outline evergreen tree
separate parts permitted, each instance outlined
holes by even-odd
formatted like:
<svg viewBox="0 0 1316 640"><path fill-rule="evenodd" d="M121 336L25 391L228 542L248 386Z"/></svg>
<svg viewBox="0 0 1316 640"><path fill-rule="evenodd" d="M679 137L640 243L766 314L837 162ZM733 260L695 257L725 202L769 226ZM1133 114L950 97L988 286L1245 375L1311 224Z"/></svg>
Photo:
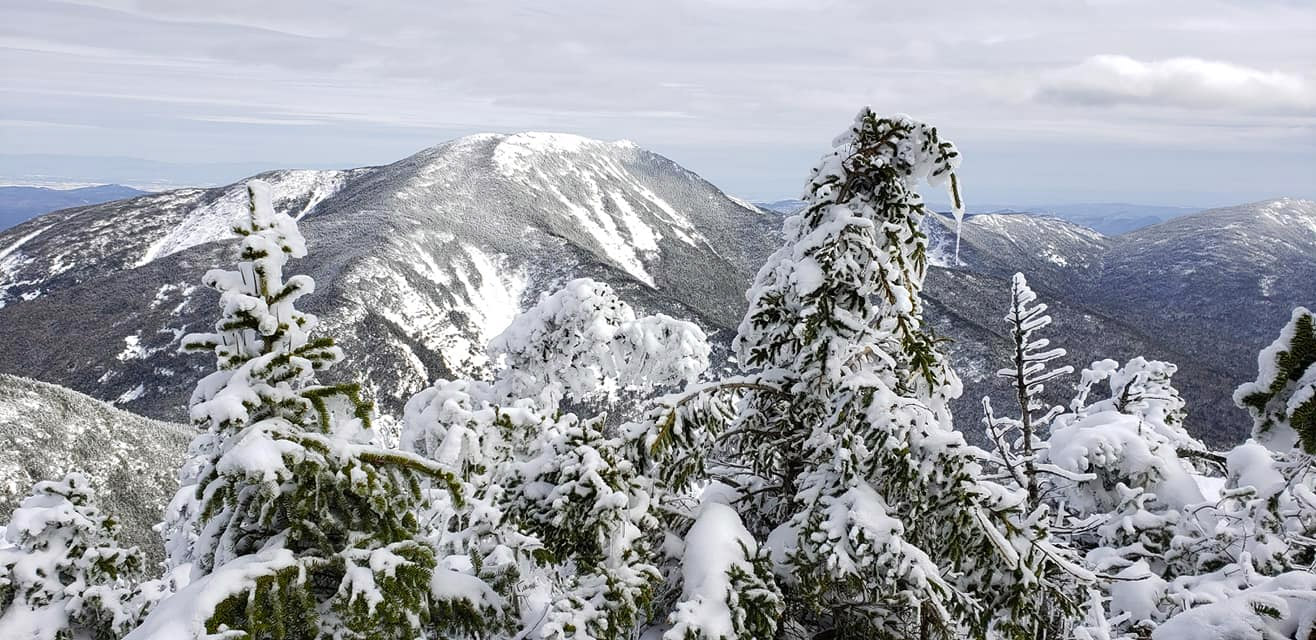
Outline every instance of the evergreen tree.
<svg viewBox="0 0 1316 640"><path fill-rule="evenodd" d="M479 637L484 592L455 589L437 578L434 552L420 537L415 512L420 497L418 477L449 478L447 471L417 456L383 449L370 444L370 409L353 384L320 385L315 378L343 357L328 337L312 338L317 318L294 308L295 300L313 291L314 282L304 274L284 279L285 262L305 255L305 243L293 219L272 209L269 185L255 180L249 184L250 218L234 230L243 238L237 270L209 270L203 281L220 292L221 316L213 333L188 335L184 340L185 350L214 352L218 370L201 381L192 399L191 418L205 430L192 449L199 453L191 499L178 502L194 504L173 527L176 558L190 564L193 583L161 603L133 637L170 639L222 632L236 638L424 638L443 631L447 637Z"/></svg>
<svg viewBox="0 0 1316 640"><path fill-rule="evenodd" d="M650 482L626 455L625 442L606 428L606 414L581 418L565 409L613 405L622 392L638 393L693 379L708 365L709 346L698 327L660 315L640 317L605 284L582 278L541 299L491 342L490 351L500 365L491 381L439 381L407 403L402 446L456 471L462 505L452 505L440 489L422 515L440 552L440 563L486 582L517 610L497 637L609 639L632 638L648 618L662 577L655 562L654 520Z"/></svg>
<svg viewBox="0 0 1316 640"><path fill-rule="evenodd" d="M954 175L959 154L930 127L903 117L881 118L865 108L820 163L807 187L805 209L785 223L786 242L758 272L734 349L747 375L690 391L698 397L730 391L738 394L730 420L719 425L725 401L672 400L667 418L657 418L644 444L669 458L701 457L699 471L732 488L734 507L755 539L764 541L778 564L786 600L785 633L790 637L883 638L918 637L1033 637L1056 613L1078 611L1077 592L1067 587L1069 572L1085 574L1048 540L1045 521L1025 511L1026 494L980 479L983 456L952 429L949 404L960 392L960 383L923 322L920 294L927 265L925 238L919 227L926 210L914 188L920 180L950 185L953 201L959 201ZM681 443L706 441L714 436L716 453L688 452ZM1039 612L1034 591L1051 592L1056 612Z"/></svg>
<svg viewBox="0 0 1316 640"><path fill-rule="evenodd" d="M99 511L87 478L74 472L57 481L37 482L31 495L14 512L4 538L15 546L0 549L0 628L6 637L28 640L121 639L140 614L133 589L128 579L139 568L140 558L136 548L122 548L116 543L117 523Z"/></svg>
<svg viewBox="0 0 1316 640"><path fill-rule="evenodd" d="M1254 382L1240 386L1233 397L1240 407L1247 409L1254 418L1253 437L1267 446L1281 451L1296 447L1308 454L1316 455L1316 331L1312 313L1304 307L1297 307L1278 338L1258 355L1258 376Z"/></svg>
<svg viewBox="0 0 1316 640"><path fill-rule="evenodd" d="M1037 298L1021 272L1012 277L1010 310L1005 318L1009 326L1012 345L1012 367L999 370L996 375L1011 381L1019 408L1019 418L995 416L989 398L983 397L986 427L996 446L997 462L1019 486L1026 488L1030 508L1038 506L1041 498L1041 488L1037 458L1045 443L1038 435L1064 408L1057 406L1050 407L1041 417L1033 414L1045 407L1040 397L1044 389L1044 383L1073 371L1068 365L1052 369L1046 364L1066 355L1064 348L1045 349L1051 344L1047 338L1035 338L1034 334L1052 323L1045 304L1032 304Z"/></svg>

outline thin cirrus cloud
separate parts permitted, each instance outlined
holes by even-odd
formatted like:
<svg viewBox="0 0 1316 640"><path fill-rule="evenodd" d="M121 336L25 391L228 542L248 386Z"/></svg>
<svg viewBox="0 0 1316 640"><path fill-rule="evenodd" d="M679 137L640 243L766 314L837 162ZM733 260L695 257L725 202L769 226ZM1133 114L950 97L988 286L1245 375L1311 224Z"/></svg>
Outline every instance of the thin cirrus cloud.
<svg viewBox="0 0 1316 640"><path fill-rule="evenodd" d="M1122 55L1094 55L1073 66L1041 74L1035 95L1040 101L1069 104L1103 106L1123 104L1170 107L1201 110L1237 110L1261 112L1316 113L1316 85L1299 75L1276 71L1268 71L1230 63L1189 57L1180 57L1151 61L1142 61Z"/></svg>

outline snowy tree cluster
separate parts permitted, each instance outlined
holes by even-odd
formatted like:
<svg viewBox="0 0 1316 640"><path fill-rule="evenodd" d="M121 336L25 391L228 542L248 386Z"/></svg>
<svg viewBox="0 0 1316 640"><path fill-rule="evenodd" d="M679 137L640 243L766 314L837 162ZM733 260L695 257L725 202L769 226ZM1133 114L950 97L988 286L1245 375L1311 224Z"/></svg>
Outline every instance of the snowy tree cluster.
<svg viewBox="0 0 1316 640"><path fill-rule="evenodd" d="M952 422L951 407L963 390L939 338L924 321L922 295L928 261L920 183L946 187L960 215L959 152L933 128L904 116L882 117L865 108L834 142L807 182L804 208L785 222L784 243L757 272L733 349L734 373L711 370L708 338L695 324L635 310L605 283L580 278L543 297L488 345L494 366L486 378L437 380L406 403L397 444L371 427L377 415L355 384L329 382L344 355L296 302L315 290L311 278L284 272L307 249L294 219L273 209L268 185L253 180L235 268L205 274L221 306L213 332L185 336L184 349L214 355L216 370L198 383L189 411L198 432L160 527L168 560L159 569L139 567L138 550L121 548L81 475L38 484L8 525L0 552L0 636L37 640L305 639L817 640L830 639L1316 639L1316 339L1311 312L1301 308L1259 360L1259 375L1234 396L1254 419L1253 439L1228 451L1212 451L1185 430L1188 408L1173 385L1174 364L1138 358L1092 362L1076 376L1047 332L1052 320L1022 273L1014 276L1002 311L1012 350L999 373L1006 402L982 398L989 448L971 446ZM1050 406L1043 391L1075 383L1067 406Z"/></svg>

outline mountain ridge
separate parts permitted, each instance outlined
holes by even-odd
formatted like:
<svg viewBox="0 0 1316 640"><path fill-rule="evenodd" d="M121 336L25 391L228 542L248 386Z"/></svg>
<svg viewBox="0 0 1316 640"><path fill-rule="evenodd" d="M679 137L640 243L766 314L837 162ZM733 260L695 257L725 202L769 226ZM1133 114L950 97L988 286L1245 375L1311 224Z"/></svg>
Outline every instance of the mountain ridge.
<svg viewBox="0 0 1316 640"><path fill-rule="evenodd" d="M528 133L471 135L425 149L392 164L343 170L278 170L258 175L273 184L276 206L300 219L312 254L292 267L313 276L321 286L306 304L342 340L357 379L374 381L370 392L388 412L434 378L477 374L491 366L482 346L521 309L573 277L588 275L608 282L639 309L693 319L725 346L743 314L745 290L762 261L777 245L781 216L741 202L676 163L625 141L606 142L562 134ZM214 294L197 285L204 269L231 263L231 223L246 213L243 186L237 182L222 188L175 190L122 202L58 211L0 234L0 321L16 329L14 338L0 344L0 369L68 385L147 415L179 418L192 384L209 363L175 353L180 335L209 327ZM932 326L957 341L950 346L968 386L956 416L968 432L977 425L977 397L996 388L991 376L1006 353L998 316L1003 315L1009 275L1022 270L1057 313L1057 343L1064 343L1067 322L1077 337L1070 348L1076 370L1097 358L1158 357L1179 360L1185 393L1199 408L1200 431L1215 439L1238 438L1245 415L1231 408L1228 392L1248 375L1228 376L1255 361L1256 342L1274 330L1263 322L1221 360L1197 343L1163 337L1164 326L1144 319L1156 302L1141 301L1137 315L1124 312L1125 290L1138 285L1120 280L1120 274L1156 268L1155 256L1133 250L1139 242L1103 235L1058 218L1008 214L968 215L960 239L960 263L954 263L954 222L937 214L926 219L933 266L927 290ZM1300 293L1280 273L1274 307L1302 302ZM1189 332L1216 340L1230 330L1207 322ZM52 342L68 347L51 356ZM1210 290L1196 280L1184 285Z"/></svg>

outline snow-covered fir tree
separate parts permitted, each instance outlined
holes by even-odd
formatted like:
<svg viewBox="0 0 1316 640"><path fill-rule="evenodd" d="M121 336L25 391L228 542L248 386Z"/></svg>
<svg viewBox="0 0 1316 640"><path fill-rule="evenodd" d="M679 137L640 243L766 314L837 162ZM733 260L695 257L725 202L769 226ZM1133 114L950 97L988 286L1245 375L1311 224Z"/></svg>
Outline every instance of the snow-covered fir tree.
<svg viewBox="0 0 1316 640"><path fill-rule="evenodd" d="M486 637L613 639L634 637L647 619L662 577L656 564L650 482L626 455L625 442L610 431L605 415L579 417L566 408L606 407L623 392L642 393L657 387L690 381L708 366L709 347L699 327L661 315L640 317L605 284L582 278L543 298L490 343L490 351L500 365L491 381L439 381L407 403L402 446L456 471L465 505L445 506L447 489L429 492L436 497L423 516L440 551L440 565L481 581L504 598L513 612L501 634Z"/></svg>
<svg viewBox="0 0 1316 640"><path fill-rule="evenodd" d="M1048 363L1066 356L1064 348L1051 348L1049 339L1035 336L1053 322L1044 303L1033 304L1037 298L1022 273L1016 273L1011 280L1010 307L1006 319L1010 332L1012 366L997 371L996 376L1009 380L1019 409L1018 417L997 415L987 397L983 398L986 429L996 447L996 464L1019 486L1026 488L1030 507L1038 506L1041 498L1041 479L1038 467L1038 452L1046 446L1040 434L1064 408L1058 406L1046 407L1041 398L1045 383L1072 372L1073 368L1067 365L1052 368ZM1034 415L1044 409L1042 415Z"/></svg>
<svg viewBox="0 0 1316 640"><path fill-rule="evenodd" d="M74 472L57 481L38 482L31 493L13 513L4 537L12 546L0 546L0 636L25 640L114 640L122 637L140 617L142 602L130 581L139 567L140 557L136 548L123 548L116 543L117 524L98 509L88 479Z"/></svg>
<svg viewBox="0 0 1316 640"><path fill-rule="evenodd" d="M1277 339L1258 355L1258 376L1254 382L1241 386L1235 393L1234 400L1254 417L1253 437L1264 444L1280 450L1297 447L1308 454L1316 455L1316 328L1312 313L1304 307L1294 309L1290 320Z"/></svg>
<svg viewBox="0 0 1316 640"><path fill-rule="evenodd" d="M1048 539L1045 522L1026 509L1027 492L980 480L985 453L968 446L951 425L949 402L960 394L960 384L923 320L920 294L927 265L926 240L919 227L926 210L914 188L923 180L950 187L953 201L960 202L954 175L959 153L931 127L904 117L882 118L865 108L819 164L807 187L805 209L785 222L785 244L763 265L748 296L750 305L734 345L745 376L691 389L655 413L644 445L684 471L671 477L694 484L708 478L730 488L729 501L746 529L771 553L784 595L784 637L888 638L917 637L1034 637L1055 618L1076 612L1081 595L1069 578L1087 575ZM1030 592L1051 591L1054 609L1042 612ZM691 443L712 443L712 453L687 449ZM734 392L732 402L716 396Z"/></svg>
<svg viewBox="0 0 1316 640"><path fill-rule="evenodd" d="M435 571L434 551L418 534L419 477L448 478L450 473L420 457L375 446L370 442L370 410L353 384L320 385L315 379L343 356L330 337L312 337L317 318L295 309L294 302L315 289L311 278L301 275L284 278L286 261L306 255L305 243L292 217L273 211L269 185L255 180L248 185L251 216L234 230L241 236L240 260L235 270L210 270L203 280L220 293L220 317L213 332L184 337L185 350L214 352L218 369L199 383L190 408L193 421L204 430L192 448L201 458L189 465L197 482L180 490L194 495L174 505L188 505L172 525L174 562L190 567L190 584L162 602L131 637L171 639L217 634L255 638L377 638L480 637L484 593L444 583Z"/></svg>

